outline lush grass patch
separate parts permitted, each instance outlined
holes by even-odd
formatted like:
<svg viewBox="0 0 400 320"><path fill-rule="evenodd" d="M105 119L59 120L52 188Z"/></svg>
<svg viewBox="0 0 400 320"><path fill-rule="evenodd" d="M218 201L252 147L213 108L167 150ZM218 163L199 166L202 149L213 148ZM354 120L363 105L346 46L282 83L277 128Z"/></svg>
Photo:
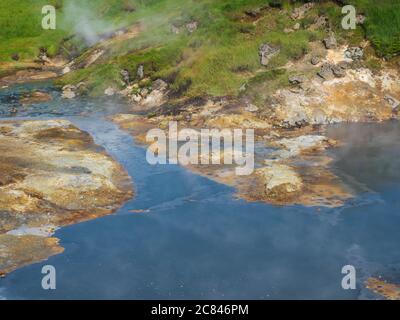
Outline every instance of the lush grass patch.
<svg viewBox="0 0 400 320"><path fill-rule="evenodd" d="M90 32L103 32L117 27L129 22L129 19L134 19L132 10L158 0L90 0L84 1L72 0L0 0L0 61L12 61L11 56L14 54L19 54L21 60L34 60L42 47L47 49L50 55L55 55L59 52L60 46L64 37L77 33L86 28L91 29ZM54 5L56 9L57 26L56 30L43 30L41 22L43 17L41 8L45 5Z"/></svg>
<svg viewBox="0 0 400 320"><path fill-rule="evenodd" d="M134 82L138 65L144 65L145 74L149 79L165 78L177 93L190 97L208 95L236 95L244 84L285 65L288 61L302 57L308 50L310 41L321 40L325 35L324 31L311 31L306 29L319 14L330 16L331 26L341 42L358 44L367 35L381 56L390 56L400 53L400 1L383 0L378 3L372 0L347 0L355 5L359 13L364 13L367 17L366 25L353 31L346 31L341 28L341 7L332 1L321 1L301 22L303 29L294 33L286 33L283 29L293 27L295 22L288 17L291 9L305 1L273 0L90 0L84 2L75 0L38 0L33 2L29 0L2 0L0 4L0 60L10 62L12 53L19 53L22 59L33 59L41 47L46 47L50 54L78 52L84 50L91 35L140 22L143 30L137 38L114 43L106 51L98 63L84 70L77 70L61 79L60 83L73 83L85 81L92 94L101 94L107 85L120 85L120 69L128 69ZM57 17L60 28L55 31L41 30L41 6L49 3L58 6ZM280 54L272 59L268 67L260 66L258 52L261 44L266 42L280 47ZM198 29L191 34L186 30L185 25L192 21L198 21ZM266 82L278 83L284 76L279 75L271 79L265 78ZM66 35L78 34L68 42L61 41ZM181 28L179 35L171 32L171 25ZM255 11L255 17L245 12Z"/></svg>
<svg viewBox="0 0 400 320"><path fill-rule="evenodd" d="M134 41L124 42L114 46L107 51L106 56L112 64L129 70L133 81L139 64L144 65L145 75L153 79L160 77L169 81L173 90L188 97L207 95L217 96L222 95L236 95L240 87L261 70L270 70L285 65L288 60L300 58L308 49L308 43L316 37L314 32L303 30L289 35L283 31L286 27L294 24L287 14L275 8L269 8L261 11L259 17L253 18L246 15L245 11L259 9L269 4L264 1L256 0L226 0L214 1L210 0L194 1L181 0L171 1L158 0L144 6L134 13L135 19L141 22L144 31ZM272 60L268 67L262 67L259 62L258 50L261 44L267 42L282 48L280 54ZM190 34L184 27L190 21L198 21L198 30ZM182 31L177 35L170 31L172 24ZM94 73L87 81L98 82Z"/></svg>
<svg viewBox="0 0 400 320"><path fill-rule="evenodd" d="M314 33L307 31L300 31L295 34L287 34L282 31L288 25L294 24L286 14L281 13L276 9L263 10L257 19L251 19L245 14L245 10L254 10L268 5L265 1L221 0L219 1L187 1L185 6L179 11L174 14L164 27L168 32L171 22L178 26L190 21L195 20L199 22L199 29L191 35L184 33L180 38L179 46L173 41L163 44L167 51L180 51L180 59L171 60L167 68L155 70L153 75L173 79L172 88L180 92L183 87L186 91L185 95L190 97L194 96L211 95L215 96L224 95L234 95L238 93L240 87L260 69L271 69L282 66L290 59L301 57L308 50L308 44ZM258 50L261 44L266 42L281 47L281 53L272 60L268 68L262 67L259 62ZM136 52L131 57L137 61L141 61L141 55Z"/></svg>
<svg viewBox="0 0 400 320"><path fill-rule="evenodd" d="M376 49L377 53L380 55L389 57L400 53L400 0L382 0L378 1L370 0L354 0L349 2L355 5L358 10L365 14L367 18L364 26L367 38L371 40Z"/></svg>
<svg viewBox="0 0 400 320"><path fill-rule="evenodd" d="M51 54L56 54L58 43L65 33L61 30L43 30L41 26L42 15L41 12L43 6L48 4L59 5L59 1L55 0L38 0L34 1L28 0L2 0L0 3L0 61L11 61L11 55L16 53L20 55L21 59L31 59L37 55L40 47L46 47Z"/></svg>

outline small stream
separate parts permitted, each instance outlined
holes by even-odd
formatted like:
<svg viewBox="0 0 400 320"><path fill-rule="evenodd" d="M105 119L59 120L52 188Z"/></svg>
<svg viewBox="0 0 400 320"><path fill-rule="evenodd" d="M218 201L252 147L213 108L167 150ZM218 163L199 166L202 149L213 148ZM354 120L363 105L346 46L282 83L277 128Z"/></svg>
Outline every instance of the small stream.
<svg viewBox="0 0 400 320"><path fill-rule="evenodd" d="M12 118L66 118L93 136L97 144L101 145L127 169L135 184L136 196L113 215L62 228L55 233L65 251L42 262L19 269L0 281L0 299L374 299L380 298L363 287L363 283L370 276L382 276L387 280L400 283L400 173L400 125L396 122L373 124L337 125L328 129L329 135L347 142L344 146L331 151L336 160L334 166L335 172L355 189L360 190L358 196L340 208L308 208L300 206L276 207L260 203L250 203L235 198L233 189L194 174L177 165L151 166L146 162L144 149L136 145L130 135L105 119L104 115L124 109L123 105L112 101L79 100L65 101L47 83L24 85L0 91L0 118L10 119L9 107L16 102L9 97L37 87L50 91L54 97L53 101L30 106ZM57 269L57 290L46 291L41 288L41 268L49 263ZM355 265L357 272L357 290L343 290L341 268L348 264ZM146 210L142 214L135 210Z"/></svg>

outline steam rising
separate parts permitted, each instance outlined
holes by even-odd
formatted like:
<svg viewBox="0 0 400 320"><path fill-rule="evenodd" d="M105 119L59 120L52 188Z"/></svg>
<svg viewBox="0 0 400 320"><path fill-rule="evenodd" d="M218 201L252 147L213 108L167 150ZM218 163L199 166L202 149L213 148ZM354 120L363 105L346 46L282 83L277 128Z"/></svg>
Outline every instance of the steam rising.
<svg viewBox="0 0 400 320"><path fill-rule="evenodd" d="M66 24L71 26L75 33L85 41L88 46L90 46L94 44L100 40L99 34L107 32L115 28L114 27L113 24L105 21L98 18L95 11L86 5L88 3L81 1L71 0L65 3L64 12L65 19Z"/></svg>

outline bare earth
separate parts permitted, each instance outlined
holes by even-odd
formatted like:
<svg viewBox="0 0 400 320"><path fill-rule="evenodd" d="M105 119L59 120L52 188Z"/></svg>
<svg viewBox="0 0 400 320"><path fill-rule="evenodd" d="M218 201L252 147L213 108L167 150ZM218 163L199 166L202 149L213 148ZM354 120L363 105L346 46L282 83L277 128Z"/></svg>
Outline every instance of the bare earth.
<svg viewBox="0 0 400 320"><path fill-rule="evenodd" d="M49 120L47 121L6 121L0 123L0 275L4 275L22 266L42 260L63 250L58 244L58 239L50 237L58 227L72 224L112 213L124 202L133 196L132 183L126 171L100 147L95 145L90 135L73 126L68 120Z"/></svg>

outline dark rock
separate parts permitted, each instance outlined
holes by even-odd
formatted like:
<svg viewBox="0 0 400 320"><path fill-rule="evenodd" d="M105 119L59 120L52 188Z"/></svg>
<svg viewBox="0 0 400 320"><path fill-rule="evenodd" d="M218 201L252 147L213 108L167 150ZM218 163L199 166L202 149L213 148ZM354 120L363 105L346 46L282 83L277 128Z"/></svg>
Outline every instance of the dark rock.
<svg viewBox="0 0 400 320"><path fill-rule="evenodd" d="M123 82L127 85L131 84L130 83L130 75L128 70L124 69L120 71L120 73L122 77Z"/></svg>
<svg viewBox="0 0 400 320"><path fill-rule="evenodd" d="M161 79L159 79L155 80L152 84L152 89L155 90L163 90L167 89L168 85L166 82Z"/></svg>
<svg viewBox="0 0 400 320"><path fill-rule="evenodd" d="M137 75L139 79L143 79L144 77L144 67L143 65L139 65L137 71Z"/></svg>
<svg viewBox="0 0 400 320"><path fill-rule="evenodd" d="M269 62L271 58L280 53L280 48L274 47L268 44L262 44L259 51L260 61L261 65L265 65L264 66L268 65Z"/></svg>
<svg viewBox="0 0 400 320"><path fill-rule="evenodd" d="M356 19L356 23L359 24L364 24L364 23L366 19L366 17L365 16L360 14L361 15L357 15Z"/></svg>
<svg viewBox="0 0 400 320"><path fill-rule="evenodd" d="M327 26L328 22L328 18L325 16L318 16L314 22L310 27L311 30L317 30Z"/></svg>
<svg viewBox="0 0 400 320"><path fill-rule="evenodd" d="M385 100L389 103L393 110L397 110L398 109L400 105L400 101L398 100L392 96L388 94L387 93L384 97Z"/></svg>
<svg viewBox="0 0 400 320"><path fill-rule="evenodd" d="M332 65L331 65L328 63L324 63L321 67L320 71L318 73L319 76L325 80L329 80L333 78L334 76L332 69Z"/></svg>
<svg viewBox="0 0 400 320"><path fill-rule="evenodd" d="M272 9L273 8L281 9L282 7L282 1L280 0L271 0L269 1L269 5Z"/></svg>
<svg viewBox="0 0 400 320"><path fill-rule="evenodd" d="M340 78L344 77L346 74L345 70L340 67L341 66L335 65L331 67L331 69L335 77Z"/></svg>
<svg viewBox="0 0 400 320"><path fill-rule="evenodd" d="M247 16L254 18L256 18L260 16L260 9L255 9L257 10L246 10L245 13Z"/></svg>
<svg viewBox="0 0 400 320"><path fill-rule="evenodd" d="M352 64L345 61L341 61L343 62L340 62L336 65L339 67L344 70L347 70L352 68Z"/></svg>
<svg viewBox="0 0 400 320"><path fill-rule="evenodd" d="M293 75L289 77L289 83L294 84L299 84L303 83L307 80L305 76L301 75Z"/></svg>
<svg viewBox="0 0 400 320"><path fill-rule="evenodd" d="M77 86L69 84L67 85L65 85L62 89L62 97L65 99L72 99L76 97L77 93L76 94L77 88Z"/></svg>
<svg viewBox="0 0 400 320"><path fill-rule="evenodd" d="M323 40L324 45L326 49L333 49L337 47L337 41L334 35L335 34L331 34L331 35Z"/></svg>
<svg viewBox="0 0 400 320"><path fill-rule="evenodd" d="M45 48L40 48L40 50L38 56L39 62L43 64L50 62L50 61L47 54L47 49Z"/></svg>
<svg viewBox="0 0 400 320"><path fill-rule="evenodd" d="M149 93L149 89L147 88L142 88L140 91L140 95L144 98L146 98L147 97Z"/></svg>
<svg viewBox="0 0 400 320"><path fill-rule="evenodd" d="M11 55L11 59L15 61L19 61L20 57L18 53L15 53Z"/></svg>
<svg viewBox="0 0 400 320"><path fill-rule="evenodd" d="M282 127L287 128L300 128L309 124L309 119L305 112L300 111L298 112L292 116L287 118L286 120L282 122Z"/></svg>
<svg viewBox="0 0 400 320"><path fill-rule="evenodd" d="M311 63L312 65L316 65L320 63L321 60L319 56L313 56L311 59Z"/></svg>
<svg viewBox="0 0 400 320"><path fill-rule="evenodd" d="M309 10L313 8L315 4L312 2L308 2L310 3L306 3L303 5L294 9L291 15L291 17L293 20L302 19Z"/></svg>
<svg viewBox="0 0 400 320"><path fill-rule="evenodd" d="M359 60L363 58L364 52L362 48L358 47L350 47L344 53L346 58L354 60Z"/></svg>

